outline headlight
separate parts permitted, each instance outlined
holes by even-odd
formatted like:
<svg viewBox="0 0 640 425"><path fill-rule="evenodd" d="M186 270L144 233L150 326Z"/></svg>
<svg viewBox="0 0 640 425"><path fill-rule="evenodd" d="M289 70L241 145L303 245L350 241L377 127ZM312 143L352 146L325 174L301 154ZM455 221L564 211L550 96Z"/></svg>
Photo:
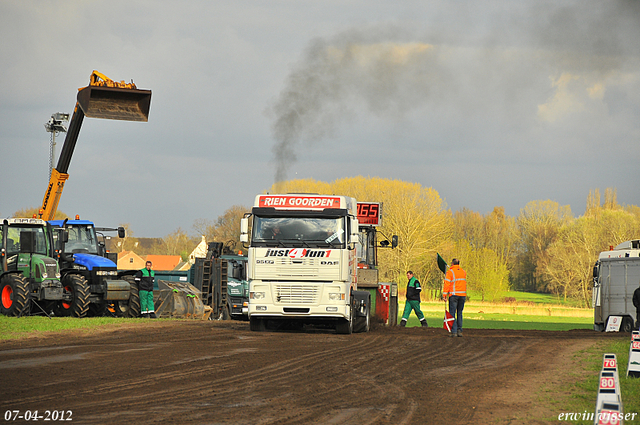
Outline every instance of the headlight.
<svg viewBox="0 0 640 425"><path fill-rule="evenodd" d="M265 297L265 292L250 292L250 299L264 299Z"/></svg>
<svg viewBox="0 0 640 425"><path fill-rule="evenodd" d="M44 279L47 279L48 275L46 271L44 264L40 263L38 265L38 269L40 277Z"/></svg>
<svg viewBox="0 0 640 425"><path fill-rule="evenodd" d="M117 275L117 271L113 270L109 271L105 270L100 270L102 271L96 271L96 275L101 276L113 276Z"/></svg>
<svg viewBox="0 0 640 425"><path fill-rule="evenodd" d="M335 301L338 300L345 300L345 294L343 293L329 293L329 300Z"/></svg>

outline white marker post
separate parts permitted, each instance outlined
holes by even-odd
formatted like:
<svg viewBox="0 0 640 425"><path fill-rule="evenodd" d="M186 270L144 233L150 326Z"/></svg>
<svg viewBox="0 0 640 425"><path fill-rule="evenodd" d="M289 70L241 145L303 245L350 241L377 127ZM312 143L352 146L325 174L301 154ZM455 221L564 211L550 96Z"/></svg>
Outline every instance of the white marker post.
<svg viewBox="0 0 640 425"><path fill-rule="evenodd" d="M634 339L631 341L627 371L627 377L640 377L640 338L638 339Z"/></svg>
<svg viewBox="0 0 640 425"><path fill-rule="evenodd" d="M596 413L595 423L598 424L598 415L604 408L604 404L616 404L620 406L620 410L622 410L621 406L622 404L619 389L613 372L602 371L600 372L599 381L598 396L597 396L595 413Z"/></svg>
<svg viewBox="0 0 640 425"><path fill-rule="evenodd" d="M613 372L616 382L616 387L619 395L620 393L620 385L619 374L617 364L617 357L615 353L605 353L603 356L603 360L602 371L609 372Z"/></svg>
<svg viewBox="0 0 640 425"><path fill-rule="evenodd" d="M621 425L624 423L623 419L624 419L621 405L617 403L604 403L601 410L597 411L594 423L596 425Z"/></svg>

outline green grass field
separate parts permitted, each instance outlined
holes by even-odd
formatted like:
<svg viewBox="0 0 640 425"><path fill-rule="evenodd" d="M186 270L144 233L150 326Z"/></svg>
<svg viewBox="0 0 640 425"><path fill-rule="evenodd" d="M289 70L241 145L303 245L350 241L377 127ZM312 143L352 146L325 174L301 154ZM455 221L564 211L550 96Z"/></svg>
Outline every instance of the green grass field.
<svg viewBox="0 0 640 425"><path fill-rule="evenodd" d="M142 324L143 320L137 319L113 318L109 317L91 318L84 318L80 319L69 317L54 317L50 319L43 316L34 316L17 318L13 317L8 317L0 315L0 340L13 339L17 339L29 336L35 336L50 332L61 332L80 329L89 332L97 328L110 327L117 328L125 324L134 322Z"/></svg>
<svg viewBox="0 0 640 425"><path fill-rule="evenodd" d="M544 389L541 402L547 403L556 406L558 413L590 413L595 411L595 403L597 396L599 374L602 367L603 353L616 353L620 382L620 389L624 413L636 413L634 421L628 421L624 423L640 423L640 378L626 377L630 341L625 339L613 342L609 341L600 341L587 350L575 354L574 362L582 364L582 368L561 391L569 396L557 398L558 389L550 387ZM581 418L577 420L562 421L562 423L585 424L594 423Z"/></svg>
<svg viewBox="0 0 640 425"><path fill-rule="evenodd" d="M556 303L556 299L548 294L531 294L511 292L517 302L502 302L494 303L470 300L465 305L463 316L463 328L468 329L552 330L557 331L577 329L593 329L593 310L589 308L579 308L561 303ZM445 303L441 301L421 302L421 308L431 327L443 327ZM407 326L419 326L419 322L413 311L409 317ZM400 302L398 308L400 320L404 307L404 302Z"/></svg>
<svg viewBox="0 0 640 425"><path fill-rule="evenodd" d="M537 315L491 314L463 313L463 325L464 329L503 329L526 330L539 330L560 331L576 329L593 329L593 318L541 316ZM443 328L444 311L440 312L425 311L424 313L428 323L432 327ZM420 326L419 321L413 312L408 321L407 326ZM403 304L400 311L404 308Z"/></svg>

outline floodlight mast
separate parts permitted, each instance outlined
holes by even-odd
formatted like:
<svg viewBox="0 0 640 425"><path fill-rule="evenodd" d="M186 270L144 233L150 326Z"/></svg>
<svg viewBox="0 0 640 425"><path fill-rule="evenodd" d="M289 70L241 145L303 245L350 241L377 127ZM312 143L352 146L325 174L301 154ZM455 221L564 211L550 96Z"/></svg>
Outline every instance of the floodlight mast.
<svg viewBox="0 0 640 425"><path fill-rule="evenodd" d="M50 152L49 177L50 176L53 168L53 163L55 156L55 148L56 144L55 139L57 134L61 132L67 132L67 128L62 122L69 122L69 115L71 114L58 112L53 114L52 114L50 119L44 126L47 132L51 133Z"/></svg>

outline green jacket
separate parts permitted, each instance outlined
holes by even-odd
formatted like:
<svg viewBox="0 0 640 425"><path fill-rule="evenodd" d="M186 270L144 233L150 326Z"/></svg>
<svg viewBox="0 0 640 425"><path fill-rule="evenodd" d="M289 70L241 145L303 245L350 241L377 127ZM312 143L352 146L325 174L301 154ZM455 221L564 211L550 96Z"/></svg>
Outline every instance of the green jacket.
<svg viewBox="0 0 640 425"><path fill-rule="evenodd" d="M135 279L136 283L138 283L138 289L146 291L153 291L154 286L155 274L153 270L147 270L146 267L137 272Z"/></svg>

